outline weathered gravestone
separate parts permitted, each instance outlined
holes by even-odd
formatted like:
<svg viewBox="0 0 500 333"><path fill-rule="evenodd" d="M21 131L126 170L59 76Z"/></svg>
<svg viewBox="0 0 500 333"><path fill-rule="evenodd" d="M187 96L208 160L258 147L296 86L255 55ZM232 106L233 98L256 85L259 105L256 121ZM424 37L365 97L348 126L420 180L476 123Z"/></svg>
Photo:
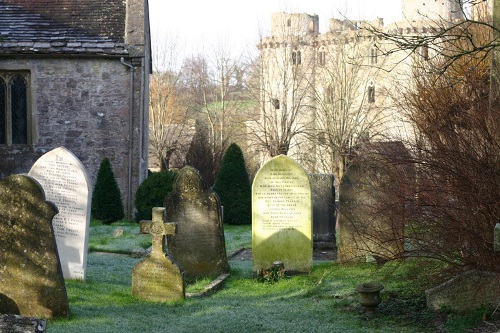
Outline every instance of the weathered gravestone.
<svg viewBox="0 0 500 333"><path fill-rule="evenodd" d="M229 272L222 219L220 201L216 193L211 190L204 190L204 180L198 171L192 167L186 166L178 173L174 182L173 190L167 197L164 204L169 220L175 221L178 225L178 230L176 234L167 236L169 253L176 259L184 270L187 277L203 277L224 274Z"/></svg>
<svg viewBox="0 0 500 333"><path fill-rule="evenodd" d="M311 174L309 175L312 191L313 213L313 234L314 248L323 249L333 249L335 246L335 197L334 176L331 174Z"/></svg>
<svg viewBox="0 0 500 333"><path fill-rule="evenodd" d="M141 299L150 301L167 302L182 300L185 298L185 288L184 273L182 269L165 251L164 240L166 235L176 234L176 224L172 223L166 223L165 209L161 207L155 207L153 210L153 221L140 221L140 233L148 233L152 235L152 249L151 253L135 266L132 273L132 295Z"/></svg>
<svg viewBox="0 0 500 333"><path fill-rule="evenodd" d="M402 159L407 152L403 145L396 142L373 144L359 154L342 178L339 191L339 215L336 228L337 238L337 262L362 261L373 258L382 261L402 256L404 249L403 236L405 212L405 202L404 189L395 190L394 173L399 173L401 177L403 172L407 172L411 176L412 168L403 164L392 165L387 161L394 161L398 156Z"/></svg>
<svg viewBox="0 0 500 333"><path fill-rule="evenodd" d="M275 261L281 261L287 271L309 272L313 264L312 211L311 188L308 176L302 167L292 159L282 154L266 162L256 174L252 187L252 251L253 269L270 268Z"/></svg>
<svg viewBox="0 0 500 333"><path fill-rule="evenodd" d="M0 181L0 313L9 314L18 314L24 316L50 319L56 317L67 317L69 313L69 305L64 280L58 255L57 248L51 221L57 211L56 207L45 199L43 190L37 182L29 176L19 175L14 175Z"/></svg>
<svg viewBox="0 0 500 333"><path fill-rule="evenodd" d="M53 218L53 225L63 273L65 278L80 279L84 280L86 275L90 214L90 191L88 178L84 167L77 157L64 147L59 147L45 154L37 160L30 170L29 175L37 179L44 189L47 199L55 204L60 212Z"/></svg>

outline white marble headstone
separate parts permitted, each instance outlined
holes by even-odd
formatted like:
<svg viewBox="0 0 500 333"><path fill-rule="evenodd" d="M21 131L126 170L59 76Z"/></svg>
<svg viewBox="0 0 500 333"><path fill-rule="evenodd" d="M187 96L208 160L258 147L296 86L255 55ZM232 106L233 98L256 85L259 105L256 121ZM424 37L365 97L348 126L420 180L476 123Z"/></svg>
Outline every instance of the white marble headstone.
<svg viewBox="0 0 500 333"><path fill-rule="evenodd" d="M37 160L30 170L29 175L36 179L44 189L47 200L53 202L60 212L53 218L53 226L64 279L80 279L85 280L87 260L90 217L90 211L91 195L88 178L84 167L80 160L71 152L62 146L46 153Z"/></svg>

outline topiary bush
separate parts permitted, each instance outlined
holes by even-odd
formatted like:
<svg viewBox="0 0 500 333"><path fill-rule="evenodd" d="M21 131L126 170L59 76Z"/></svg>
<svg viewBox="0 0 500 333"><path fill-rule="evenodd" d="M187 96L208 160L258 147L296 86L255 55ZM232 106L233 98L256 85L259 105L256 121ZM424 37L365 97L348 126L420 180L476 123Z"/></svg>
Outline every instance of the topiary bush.
<svg viewBox="0 0 500 333"><path fill-rule="evenodd" d="M231 224L251 224L251 187L247 170L246 169L243 153L238 145L233 143L228 148L223 158L213 189L218 195L224 208L224 223Z"/></svg>
<svg viewBox="0 0 500 333"><path fill-rule="evenodd" d="M92 196L91 211L92 218L99 220L105 224L110 224L124 218L124 210L120 190L113 172L109 158L105 158L101 163L98 173Z"/></svg>
<svg viewBox="0 0 500 333"><path fill-rule="evenodd" d="M160 172L150 172L148 178L143 181L136 191L135 202L136 211L135 218L136 221L147 220L152 220L152 207L163 207L163 203L165 198L172 190L175 177L177 173L173 171L162 171Z"/></svg>

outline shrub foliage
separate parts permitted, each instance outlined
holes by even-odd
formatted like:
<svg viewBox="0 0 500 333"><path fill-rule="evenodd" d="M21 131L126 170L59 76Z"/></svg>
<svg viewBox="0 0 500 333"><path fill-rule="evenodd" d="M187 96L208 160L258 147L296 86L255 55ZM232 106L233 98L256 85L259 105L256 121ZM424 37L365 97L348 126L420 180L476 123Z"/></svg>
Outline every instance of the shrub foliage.
<svg viewBox="0 0 500 333"><path fill-rule="evenodd" d="M100 220L105 224L110 224L124 218L124 210L121 197L121 194L111 166L110 160L106 157L101 163L97 176L96 183L93 191L91 209L91 214L93 218Z"/></svg>
<svg viewBox="0 0 500 333"><path fill-rule="evenodd" d="M159 172L151 172L148 177L138 188L135 198L135 202L136 212L135 217L136 221L145 220L151 220L152 216L152 207L163 207L163 202L166 197L172 190L176 172L172 171L161 171Z"/></svg>
<svg viewBox="0 0 500 333"><path fill-rule="evenodd" d="M224 223L233 224L251 224L251 186L246 168L243 154L239 146L233 143L228 148L223 158L221 166L218 173L214 187L214 191L220 196L221 203L224 207Z"/></svg>

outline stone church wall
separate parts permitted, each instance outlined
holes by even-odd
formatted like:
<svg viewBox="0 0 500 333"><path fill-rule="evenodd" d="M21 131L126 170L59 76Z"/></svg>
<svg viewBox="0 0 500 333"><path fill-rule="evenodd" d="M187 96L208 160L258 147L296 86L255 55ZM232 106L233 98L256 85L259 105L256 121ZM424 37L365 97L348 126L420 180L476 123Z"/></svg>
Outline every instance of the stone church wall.
<svg viewBox="0 0 500 333"><path fill-rule="evenodd" d="M87 169L93 188L100 163L106 156L110 160L121 191L126 212L129 204L133 204L133 196L138 185L146 173L139 157L144 156L147 164L147 140L144 144L139 136L140 121L147 121L141 115L141 102L144 97L139 94L142 77L137 69L134 74L134 97L130 98L131 78L130 69L122 64L119 58L110 59L94 58L87 59L79 58L28 58L24 60L19 58L14 60L0 60L0 69L13 71L17 70L28 71L30 75L28 86L29 97L28 118L31 144L25 145L0 146L0 178L10 174L28 172L32 164L44 153L56 147L63 146L70 150L80 159ZM132 130L132 165L129 165L130 157L129 134ZM130 105L134 104L133 126L128 126L131 116ZM129 167L132 171L133 178L129 181Z"/></svg>

